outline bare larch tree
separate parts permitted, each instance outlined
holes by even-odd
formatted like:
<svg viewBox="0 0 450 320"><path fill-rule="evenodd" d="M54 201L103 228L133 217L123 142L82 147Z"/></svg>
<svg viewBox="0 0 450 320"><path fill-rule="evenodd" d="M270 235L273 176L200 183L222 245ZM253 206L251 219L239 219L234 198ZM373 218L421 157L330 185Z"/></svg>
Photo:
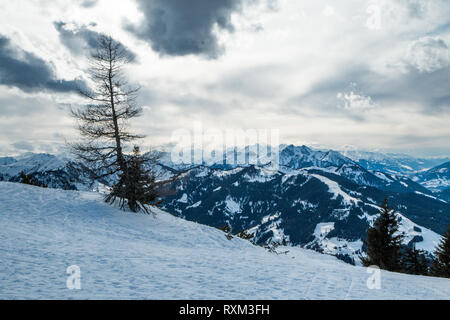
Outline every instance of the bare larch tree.
<svg viewBox="0 0 450 320"><path fill-rule="evenodd" d="M141 115L143 109L137 106L136 101L139 88L133 88L129 86L123 71L124 66L132 59L125 47L108 36L100 36L98 44L98 49L91 55L89 73L92 82L91 89L79 92L91 103L76 109L72 109L71 113L78 123L78 128L82 137L82 141L71 145L71 149L78 158L82 160L91 171L96 179L114 175L118 176L120 181L113 187L110 195L105 199L109 202L113 202L120 197L122 209L127 204L132 211L137 211L141 206L137 205L133 199L125 198L129 194L135 194L137 189L136 183L139 175L149 173L144 171L136 173L136 163L145 164L144 158L136 160L137 154L129 156L125 153L126 146L131 144L137 139L143 138L144 136L131 133L128 129L130 120ZM133 164L133 175L131 168Z"/></svg>

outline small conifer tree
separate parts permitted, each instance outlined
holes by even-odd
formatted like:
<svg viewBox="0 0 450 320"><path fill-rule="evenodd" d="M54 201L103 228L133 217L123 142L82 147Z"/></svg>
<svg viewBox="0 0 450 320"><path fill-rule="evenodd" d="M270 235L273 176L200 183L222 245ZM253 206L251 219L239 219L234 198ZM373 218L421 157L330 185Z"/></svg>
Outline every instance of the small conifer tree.
<svg viewBox="0 0 450 320"><path fill-rule="evenodd" d="M402 243L404 236L399 233L399 220L395 213L395 211L389 208L387 199L385 199L382 205L379 218L375 221L374 226L367 231L367 239L365 243L367 247L367 256L360 258L364 266L370 266L375 265L383 269L391 271L399 271L401 266L400 258Z"/></svg>
<svg viewBox="0 0 450 320"><path fill-rule="evenodd" d="M404 251L401 262L402 266L402 272L415 275L428 275L428 263L426 258L424 252L413 247L414 248L406 248Z"/></svg>
<svg viewBox="0 0 450 320"><path fill-rule="evenodd" d="M442 239L435 252L435 259L433 262L431 273L435 276L442 277L450 278L450 224L447 230Z"/></svg>
<svg viewBox="0 0 450 320"><path fill-rule="evenodd" d="M150 169L146 169L146 167L151 166L151 159L141 154L138 147L134 147L133 154L126 159L128 170L120 174L118 183L113 188L110 194L107 196L106 201L113 204L117 199L121 208L123 209L128 206L129 209L133 212L143 211L149 214L148 206L157 206L159 203L158 198L158 194L156 190L156 180Z"/></svg>

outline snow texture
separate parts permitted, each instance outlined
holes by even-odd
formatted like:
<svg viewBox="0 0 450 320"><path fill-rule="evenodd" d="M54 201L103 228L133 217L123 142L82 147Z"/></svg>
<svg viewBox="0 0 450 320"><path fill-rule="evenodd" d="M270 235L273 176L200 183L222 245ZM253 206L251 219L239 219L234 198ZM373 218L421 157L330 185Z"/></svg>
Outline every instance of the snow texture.
<svg viewBox="0 0 450 320"><path fill-rule="evenodd" d="M350 205L353 203L356 205L358 204L359 200L355 198L348 195L347 193L343 192L338 183L320 175L314 174L311 175L316 178L328 186L329 190L330 193L334 195L332 199L337 199L340 195L343 199L345 204Z"/></svg>
<svg viewBox="0 0 450 320"><path fill-rule="evenodd" d="M371 290L366 286L370 275L367 269L346 264L333 257L298 248L285 248L290 251L287 255L276 255L240 239L227 240L221 231L173 217L167 213L158 210L156 217L122 212L103 203L100 194L96 193L45 189L0 181L0 299L447 299L450 295L450 280L381 272L381 290ZM68 275L65 270L72 265L79 266L81 273L81 290L69 290L66 286Z"/></svg>

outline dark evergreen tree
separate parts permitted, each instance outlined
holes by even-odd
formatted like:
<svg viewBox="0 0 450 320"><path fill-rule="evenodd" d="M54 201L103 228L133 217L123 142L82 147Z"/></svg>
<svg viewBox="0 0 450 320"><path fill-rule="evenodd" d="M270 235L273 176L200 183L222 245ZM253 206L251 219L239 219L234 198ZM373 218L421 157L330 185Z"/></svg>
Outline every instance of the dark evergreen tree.
<svg viewBox="0 0 450 320"><path fill-rule="evenodd" d="M127 172L119 174L119 181L113 188L111 192L106 199L107 202L112 203L118 201L121 208L123 209L127 206L134 212L143 211L149 214L148 206L156 206L160 203L158 200L158 192L156 191L157 185L155 177L152 172L151 168L155 161L155 159L140 153L139 147L135 146L133 153L131 156L126 157L127 167Z"/></svg>
<svg viewBox="0 0 450 320"><path fill-rule="evenodd" d="M428 275L429 271L428 264L424 251L418 250L414 248L404 248L402 253L401 264L401 271L405 273L416 275Z"/></svg>
<svg viewBox="0 0 450 320"><path fill-rule="evenodd" d="M434 276L450 278L450 224L447 230L442 239L435 252L435 258L433 262L431 272Z"/></svg>
<svg viewBox="0 0 450 320"><path fill-rule="evenodd" d="M367 238L365 242L367 249L367 256L360 258L364 266L370 266L375 265L383 269L391 271L399 271L401 267L400 258L401 258L400 253L404 236L399 233L399 220L395 213L395 211L389 208L387 198L382 205L379 218L375 221L374 226L367 231Z"/></svg>
<svg viewBox="0 0 450 320"><path fill-rule="evenodd" d="M19 176L20 182L20 183L25 184L41 187L46 188L48 187L45 184L41 183L35 178L30 174L26 174L22 171Z"/></svg>

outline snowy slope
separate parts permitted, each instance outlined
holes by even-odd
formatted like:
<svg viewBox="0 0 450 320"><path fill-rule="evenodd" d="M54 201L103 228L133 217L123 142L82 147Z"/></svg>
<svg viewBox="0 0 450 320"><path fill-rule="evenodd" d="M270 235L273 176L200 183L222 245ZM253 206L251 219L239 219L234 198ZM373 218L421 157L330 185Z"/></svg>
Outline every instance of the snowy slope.
<svg viewBox="0 0 450 320"><path fill-rule="evenodd" d="M39 154L27 153L15 159L13 158L4 158L3 157L4 161L0 161L0 174L12 177L18 175L22 171L26 173L34 172L38 172L53 171L63 169L67 164L70 160L63 158L48 154Z"/></svg>
<svg viewBox="0 0 450 320"><path fill-rule="evenodd" d="M17 160L12 157L0 157L0 166L7 165L9 165L17 161Z"/></svg>
<svg viewBox="0 0 450 320"><path fill-rule="evenodd" d="M32 175L39 182L51 188L58 188L68 190L94 190L94 182L82 172L80 164L76 163L65 157L45 154L26 153L15 158L0 158L0 181L11 181L16 182L21 180L20 176L21 172Z"/></svg>
<svg viewBox="0 0 450 320"><path fill-rule="evenodd" d="M411 176L418 172L423 171L436 166L442 163L450 160L449 157L419 158L403 154L370 152L354 150L345 150L340 152L345 156L355 161L365 168L372 171L382 171L391 174Z"/></svg>
<svg viewBox="0 0 450 320"><path fill-rule="evenodd" d="M70 190L95 191L101 190L106 185L110 185L116 181L117 177L116 175L93 182L92 178L83 170L84 166L76 160L60 155L26 153L15 158L9 157L0 158L0 181L6 181L17 182L21 181L20 174L22 172L32 175L37 181L51 188ZM172 178L177 170L162 165L154 165L153 170L157 180L166 180Z"/></svg>
<svg viewBox="0 0 450 320"><path fill-rule="evenodd" d="M0 181L0 299L18 299L22 298L45 299L279 299L447 299L450 295L450 280L388 273L383 271L381 275L381 290L369 290L366 284L370 276L364 268L350 266L332 257L297 248L289 248L289 255L275 255L240 239L227 240L221 231L176 218L164 212L158 212L157 218L121 212L104 204L97 193L45 189ZM81 291L71 291L66 288L66 268L75 264L81 268Z"/></svg>
<svg viewBox="0 0 450 320"><path fill-rule="evenodd" d="M450 204L419 191L414 192L400 183L405 181L387 174L382 176L387 180L386 186L395 184L405 189L403 193L385 191L377 188L362 186L338 174L332 169L308 168L283 172L261 167L252 166L228 171L203 167L192 169L184 173L182 177L170 186L171 194L166 197L163 206L165 210L187 220L215 227L229 225L234 233L245 229L255 234L255 242L261 243L286 241L290 245L300 246L338 256L345 261L358 264L362 246L362 241L366 236L367 228L371 226L379 213L380 209L377 205L383 202L384 198L388 197L392 208L396 209L403 217L405 237L405 244L426 250L431 254L434 250L434 242L438 243L440 237L437 233L443 234L450 220ZM333 224L333 229L319 237L315 231L322 223Z"/></svg>
<svg viewBox="0 0 450 320"><path fill-rule="evenodd" d="M429 170L422 173L417 176L418 182L422 184L425 187L429 189L438 192L450 188L450 162L447 162Z"/></svg>

